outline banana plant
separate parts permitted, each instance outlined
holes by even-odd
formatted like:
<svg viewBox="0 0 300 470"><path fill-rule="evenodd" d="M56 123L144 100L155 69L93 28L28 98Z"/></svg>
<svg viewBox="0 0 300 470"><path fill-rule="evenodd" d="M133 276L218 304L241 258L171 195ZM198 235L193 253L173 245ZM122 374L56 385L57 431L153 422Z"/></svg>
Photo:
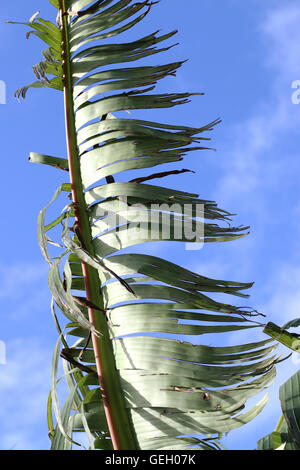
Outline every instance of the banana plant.
<svg viewBox="0 0 300 470"><path fill-rule="evenodd" d="M279 396L282 410L282 414L274 432L264 437L258 441L258 450L300 450L300 371L298 371L280 387Z"/></svg>
<svg viewBox="0 0 300 470"><path fill-rule="evenodd" d="M248 227L232 227L232 214L195 194L152 184L153 180L189 171L177 168L151 173L144 170L163 164L175 164L191 151L207 149L208 134L220 120L194 128L179 124L165 124L134 118L133 110L169 108L189 102L192 93L154 93L155 84L164 77L175 75L183 61L159 65L141 65L139 61L170 49L169 41L177 31L164 34L156 32L129 42L109 41L129 30L146 17L156 2L124 0L49 0L57 11L56 22L47 21L34 14L26 24L30 29L26 36L35 35L47 44L42 61L33 67L37 81L18 89L15 97L24 99L29 89L47 87L63 91L68 159L31 152L30 161L56 167L69 173L69 180L56 191L49 205L40 212L38 222L38 237L42 252L49 264L49 285L53 296L51 308L58 331L58 339L53 356L51 387L48 403L48 423L52 449L70 449L77 444L76 433L85 432L91 449L140 450L155 449L220 449L220 435L251 421L265 407L267 395L259 398L253 407L245 411L247 400L262 391L274 380L277 357L274 353L276 346L271 338L245 344L215 347L191 343L189 335L224 334L261 327L256 310L216 300L219 293L247 299L246 291L253 284L208 278L156 256L132 252L132 247L140 243L162 240L203 243L232 241L248 234ZM64 194L69 196L68 202L54 220L46 223L46 212L51 203ZM57 387L59 365L63 366L69 393L61 408ZM52 243L62 247L59 255L51 256ZM68 321L62 328L57 307ZM191 232L177 235L186 222ZM59 230L59 244L48 234ZM126 64L137 61L139 65Z"/></svg>
<svg viewBox="0 0 300 470"><path fill-rule="evenodd" d="M299 371L291 377L280 387L279 396L282 410L282 414L276 427L275 431L262 438L258 442L258 450L300 450L300 371ZM297 333L291 333L287 330L291 328L296 328L300 326L300 319L296 318L279 327L271 322L267 323L263 331L294 352L300 352L300 335Z"/></svg>

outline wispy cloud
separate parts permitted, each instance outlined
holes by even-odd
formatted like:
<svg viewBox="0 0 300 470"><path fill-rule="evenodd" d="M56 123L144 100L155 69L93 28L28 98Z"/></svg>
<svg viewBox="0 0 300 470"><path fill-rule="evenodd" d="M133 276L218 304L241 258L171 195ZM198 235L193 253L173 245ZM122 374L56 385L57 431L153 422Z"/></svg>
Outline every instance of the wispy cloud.
<svg viewBox="0 0 300 470"><path fill-rule="evenodd" d="M42 305L49 301L49 291L47 285L47 267L45 263L41 262L35 263L21 262L17 262L9 266L0 265L0 298L1 310L6 312L6 317L9 322L20 321L28 314L33 321L33 313L41 309Z"/></svg>
<svg viewBox="0 0 300 470"><path fill-rule="evenodd" d="M265 296L269 299L265 305L263 310L268 311L273 320L278 322L280 326L293 319L300 317L300 265L284 263L275 267L274 274L268 281L265 291Z"/></svg>
<svg viewBox="0 0 300 470"><path fill-rule="evenodd" d="M246 121L235 124L228 132L230 137L224 157L224 165L218 188L217 199L230 206L236 200L254 216L256 221L262 220L265 228L272 218L280 216L276 211L276 200L281 194L278 190L284 181L284 188L297 188L300 168L300 156L297 150L288 144L300 129L300 106L296 106L291 103L292 90L291 85L294 80L300 79L300 31L299 27L300 17L300 2L290 1L277 8L271 8L258 28L264 47L264 65L273 72L272 82L268 83L267 98L258 103L256 110ZM292 319L300 316L300 269L295 256L289 257L285 251L278 248L272 260L272 270L267 272L260 287L258 310L268 314L268 319L282 325ZM249 424L229 434L224 441L229 449L248 448L256 448L257 439L273 431L281 413L278 393L280 385L299 369L299 364L292 358L277 366L277 378L275 384L269 389L269 402L262 414ZM253 264L254 270L258 270L259 262L254 254L261 250L262 257L266 239L257 239L247 245L246 266ZM300 197L296 190L291 192L290 213L294 219L299 213ZM230 335L227 339L236 344L236 335ZM280 346L279 351L285 355L290 351ZM298 236L299 232L290 234L290 241ZM282 248L278 232L278 247ZM267 207L273 207L273 212L268 212ZM235 263L237 256L228 263ZM245 337L249 339L250 333L245 333Z"/></svg>
<svg viewBox="0 0 300 470"><path fill-rule="evenodd" d="M21 295L30 285L34 284L38 281L45 277L46 270L45 267L45 263L41 263L31 264L22 262L7 266L0 265L0 299L3 298L7 299L11 298L15 298Z"/></svg>
<svg viewBox="0 0 300 470"><path fill-rule="evenodd" d="M299 3L295 1L291 1L286 3L281 7L270 11L265 20L261 25L260 31L266 36L266 40L272 42L272 48L267 59L267 63L272 66L273 66L279 71L281 80L285 77L289 80L296 73L300 74L300 65L299 61L300 51L300 44L299 40L300 36L299 26L300 18L300 10Z"/></svg>
<svg viewBox="0 0 300 470"><path fill-rule="evenodd" d="M0 448L4 450L11 449L22 449L26 450L31 449L45 449L49 448L49 444L47 436L46 413L46 406L47 398L50 387L50 374L51 354L40 344L33 338L27 338L26 340L22 339L11 340L7 344L7 363L4 365L0 365L0 400L1 404L0 411L1 430L0 437Z"/></svg>
<svg viewBox="0 0 300 470"><path fill-rule="evenodd" d="M276 353L277 357L281 356L287 359L276 366L277 373L276 380L267 390L269 397L268 403L262 413L247 425L233 431L224 438L223 442L230 450L241 449L253 449L257 448L257 441L266 435L274 431L276 425L281 415L281 409L279 397L279 392L280 386L286 382L289 378L299 370L300 355L295 352L291 357L287 357L291 351L279 344ZM267 313L271 320L281 326L288 321L300 317L300 270L299 266L285 263L277 266L274 270L274 275L268 279L264 288L264 300L258 309ZM246 331L243 335L239 333L239 341L243 343L267 338L261 331L257 331L254 335ZM236 334L231 334L228 338L228 344L234 344L237 342ZM247 408L254 405L257 401L259 397L254 398L247 403Z"/></svg>
<svg viewBox="0 0 300 470"><path fill-rule="evenodd" d="M258 31L265 45L263 58L265 67L273 69L273 78L271 83L266 83L267 99L257 104L257 112L251 116L244 122L238 123L229 130L230 140L224 159L225 162L223 176L219 184L219 196L222 201L228 201L234 196L243 198L243 202L253 205L256 201L263 200L266 189L270 189L278 177L283 175L290 178L295 178L296 165L299 169L299 158L292 154L282 146L282 141L287 142L290 133L300 128L300 108L291 104L291 98L292 92L291 85L293 81L300 78L300 32L299 28L300 10L299 3L289 2L280 8L270 10L262 23L258 26ZM278 149L285 153L278 158Z"/></svg>
<svg viewBox="0 0 300 470"><path fill-rule="evenodd" d="M6 320L2 323L0 340L5 341L6 357L6 364L0 364L0 420L1 424L0 441L0 449L49 449L49 443L47 435L46 412L47 397L50 388L51 350L51 339L52 331L46 330L51 316L48 306L49 300L49 294L47 286L47 268L44 262L31 262L19 261L7 266L0 265L0 300L2 316ZM49 310L49 319L40 320L45 311Z"/></svg>

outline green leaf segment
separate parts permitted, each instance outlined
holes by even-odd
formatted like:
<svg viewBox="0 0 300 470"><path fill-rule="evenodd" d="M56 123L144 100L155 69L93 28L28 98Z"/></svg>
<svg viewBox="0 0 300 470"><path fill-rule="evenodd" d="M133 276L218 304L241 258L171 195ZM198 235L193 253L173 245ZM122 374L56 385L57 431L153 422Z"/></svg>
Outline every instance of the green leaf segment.
<svg viewBox="0 0 300 470"><path fill-rule="evenodd" d="M231 214L197 195L147 183L152 180L187 171L179 169L144 175L144 170L162 164L175 164L192 151L207 149L208 134L219 120L198 128L153 122L129 117L128 110L171 108L189 101L191 93L152 93L159 79L175 74L184 62L153 66L148 65L128 66L127 62L135 62L169 49L159 44L172 38L175 32L162 35L157 32L131 42L111 43L106 40L120 35L145 18L155 3L150 1L114 0L50 0L57 11L57 25L34 15L28 23L31 32L48 44L43 61L33 67L38 81L17 90L16 97L24 97L30 87L49 87L64 91L68 160L32 152L30 161L46 164L69 172L70 180L56 191L51 203L63 193L70 194L71 202L52 222L45 223L47 207L41 211L38 223L38 236L43 255L50 265L49 284L53 297L51 309L59 334L53 357L52 387L48 402L48 422L52 449L70 449L74 443L74 433L85 432L93 449L186 449L192 446L196 449L219 449L218 436L250 421L262 410L267 400L266 396L246 412L242 412L248 399L266 388L274 380L276 359L273 353L275 347L271 339L241 345L212 347L189 342L189 336L231 332L262 327L255 319L257 312L215 300L217 294L249 297L243 292L253 284L213 279L197 274L158 257L129 252L129 248L138 243L163 240L165 226L162 217L169 216L170 241L191 242L184 232L179 241L175 232L179 221L187 220L192 228L196 228L198 214L195 208L201 203L204 232L192 241L208 243L234 240L248 234L248 227L231 227ZM70 393L61 410L56 387L59 354L63 357L64 372ZM64 250L59 256L51 257L49 244L56 244L48 236L50 230L56 230L62 224L60 243ZM70 322L62 329L56 313L56 305ZM193 208L187 215L183 210L186 205ZM184 341L176 340L173 335L183 336ZM134 170L134 179L125 179ZM151 227L144 222L155 219Z"/></svg>
<svg viewBox="0 0 300 470"><path fill-rule="evenodd" d="M278 423L274 432L266 436L258 441L258 450L300 450L300 370L296 373L280 387L279 395L282 411L282 415Z"/></svg>

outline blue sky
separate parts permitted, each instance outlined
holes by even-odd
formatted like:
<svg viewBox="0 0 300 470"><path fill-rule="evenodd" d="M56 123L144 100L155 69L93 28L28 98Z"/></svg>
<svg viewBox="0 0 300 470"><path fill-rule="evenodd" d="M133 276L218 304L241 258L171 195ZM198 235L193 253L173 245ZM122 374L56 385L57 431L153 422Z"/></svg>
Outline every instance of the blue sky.
<svg viewBox="0 0 300 470"><path fill-rule="evenodd" d="M158 244L154 254L166 257L204 275L239 281L256 281L251 293L250 304L266 314L269 320L281 325L299 315L300 293L300 205L299 184L300 162L300 106L292 103L292 82L300 79L300 2L291 0L188 0L164 0L152 10L151 15L127 37L136 38L157 29L168 30L179 29L177 40L180 44L160 58L161 63L176 59L190 59L173 78L168 78L159 87L165 91L204 91L206 96L193 98L192 103L167 111L143 114L159 121L196 125L207 123L218 117L223 119L212 134L212 145L217 151L198 152L188 157L183 166L192 169L197 173L168 178L166 185L199 193L202 198L216 200L221 207L237 214L234 222L251 226L251 234L244 239L226 244L210 244L199 251L186 252L181 244ZM39 9L43 18L54 19L55 11L47 0L28 0L24 2L7 2L1 6L0 49L1 64L0 79L6 83L6 104L0 104L2 167L1 201L2 217L0 270L0 302L1 320L0 339L6 343L6 364L0 364L0 449L49 449L46 422L46 402L50 384L51 355L57 336L49 308L50 296L47 285L47 266L40 253L36 233L36 221L39 210L48 202L57 187L66 180L66 174L28 162L29 151L33 151L62 157L66 157L62 93L51 90L32 90L21 105L13 97L14 89L35 79L30 67L40 60L40 51L46 47L37 38L25 39L26 28L5 24L5 20L25 21ZM299 359L294 356L279 366L277 382L270 389L270 400L264 412L250 424L229 434L223 442L231 449L254 449L258 439L274 429L280 414L278 395L278 386L299 368ZM246 338L236 333L228 341L243 342ZM218 340L211 338L212 345Z"/></svg>

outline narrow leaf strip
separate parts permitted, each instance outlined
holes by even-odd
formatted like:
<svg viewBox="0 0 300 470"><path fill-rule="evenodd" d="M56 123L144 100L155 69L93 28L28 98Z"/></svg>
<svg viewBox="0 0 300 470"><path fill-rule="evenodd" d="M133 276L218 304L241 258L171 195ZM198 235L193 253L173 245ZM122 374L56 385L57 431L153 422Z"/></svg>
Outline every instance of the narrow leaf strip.
<svg viewBox="0 0 300 470"><path fill-rule="evenodd" d="M49 271L49 286L55 300L60 309L65 313L67 317L81 325L82 327L94 332L98 337L100 334L84 315L75 302L71 293L69 289L66 290L66 286L62 282L60 276L59 269L60 259L57 259L51 267ZM65 271L66 274L66 268Z"/></svg>
<svg viewBox="0 0 300 470"><path fill-rule="evenodd" d="M69 184L62 184L55 192L53 197L46 207L41 210L38 217L37 229L38 233L38 239L39 245L43 255L47 262L51 265L52 263L48 250L47 245L47 239L45 233L45 218L46 212L49 207L58 197L61 193L63 191L71 192L71 185Z"/></svg>
<svg viewBox="0 0 300 470"><path fill-rule="evenodd" d="M181 174L186 172L190 172L195 173L192 171L187 169L184 169L180 170L175 170L157 173L144 177L137 178L132 180L130 180L130 182L135 183L142 183L149 180L158 178L162 178L170 175Z"/></svg>
<svg viewBox="0 0 300 470"><path fill-rule="evenodd" d="M58 367L59 353L61 341L63 335L63 331L57 341L55 347L53 355L52 363L51 380L51 394L53 406L54 411L58 426L60 431L64 438L77 445L81 445L76 442L72 440L72 439L67 433L65 429L65 423L63 423L62 416L60 410L58 394L57 389L57 373ZM68 408L72 409L71 408L72 401L70 398ZM68 415L69 417L69 412Z"/></svg>
<svg viewBox="0 0 300 470"><path fill-rule="evenodd" d="M39 163L49 165L62 170L68 171L68 160L66 159L59 158L41 154L31 152L29 157L29 161L35 163Z"/></svg>
<svg viewBox="0 0 300 470"><path fill-rule="evenodd" d="M287 331L282 328L271 322L268 322L263 331L265 333L284 345L290 349L299 353L300 353L300 339L299 335L294 334Z"/></svg>
<svg viewBox="0 0 300 470"><path fill-rule="evenodd" d="M62 235L62 239L64 242L66 247L73 253L78 256L80 260L98 270L101 270L110 274L118 280L131 294L135 296L135 294L133 290L125 280L123 279L110 269L106 267L103 261L92 256L85 250L80 246L73 240L71 238L68 232L68 228L67 224L68 218L66 218L65 227Z"/></svg>

